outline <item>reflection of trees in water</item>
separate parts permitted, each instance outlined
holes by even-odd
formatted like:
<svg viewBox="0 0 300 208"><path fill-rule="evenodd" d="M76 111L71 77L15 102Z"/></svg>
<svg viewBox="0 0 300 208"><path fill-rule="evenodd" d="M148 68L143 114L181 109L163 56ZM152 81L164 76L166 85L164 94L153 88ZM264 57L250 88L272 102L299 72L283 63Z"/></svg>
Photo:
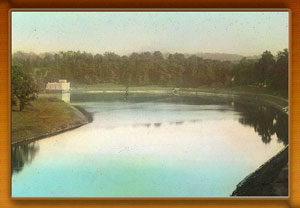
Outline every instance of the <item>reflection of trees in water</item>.
<svg viewBox="0 0 300 208"><path fill-rule="evenodd" d="M174 122L169 122L169 125L173 125L173 124L177 125L181 125L185 123L184 121L172 121Z"/></svg>
<svg viewBox="0 0 300 208"><path fill-rule="evenodd" d="M185 124L184 123L184 121L178 121L174 123L177 125Z"/></svg>
<svg viewBox="0 0 300 208"><path fill-rule="evenodd" d="M30 163L34 160L35 157L39 150L39 148L34 142L29 144L24 144L13 146L12 147L11 153L12 165L12 174L17 173L22 170L25 164Z"/></svg>
<svg viewBox="0 0 300 208"><path fill-rule="evenodd" d="M245 105L238 103L234 103L234 107L236 111L240 112L242 117L239 120L240 123L246 125L253 127L255 131L260 135L264 143L269 143L271 140L271 138L275 133L278 139L278 142L283 142L286 146L288 143L288 116L284 113L272 108L267 107L263 105Z"/></svg>
<svg viewBox="0 0 300 208"><path fill-rule="evenodd" d="M154 123L155 128L156 127L159 127L163 124L161 123Z"/></svg>

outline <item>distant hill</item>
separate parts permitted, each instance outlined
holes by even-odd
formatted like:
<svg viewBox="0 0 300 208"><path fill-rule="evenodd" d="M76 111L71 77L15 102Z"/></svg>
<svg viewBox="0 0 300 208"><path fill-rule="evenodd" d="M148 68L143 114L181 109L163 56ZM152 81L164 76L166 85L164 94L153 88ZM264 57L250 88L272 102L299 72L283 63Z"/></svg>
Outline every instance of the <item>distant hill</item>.
<svg viewBox="0 0 300 208"><path fill-rule="evenodd" d="M239 61L243 58L246 57L241 55L235 54L219 53L198 53L194 55L196 55L205 59L210 59L224 61ZM255 59L260 57L257 56L247 56L246 58L251 59Z"/></svg>
<svg viewBox="0 0 300 208"><path fill-rule="evenodd" d="M223 61L228 61L235 62L239 61L243 58L252 59L258 59L261 57L259 56L243 56L238 54L220 53L207 53L201 52L199 53L191 54L185 53L184 55L186 58L191 56L194 55L199 56L197 57L202 57L204 59L218 60ZM170 53L164 53L164 58L167 58L169 54Z"/></svg>
<svg viewBox="0 0 300 208"><path fill-rule="evenodd" d="M195 53L197 54L193 54L194 55L201 57L204 59L208 59L224 61L239 61L243 58L252 59L257 59L260 57L258 56L244 56L237 54L219 53ZM188 57L191 56L192 54L184 54Z"/></svg>

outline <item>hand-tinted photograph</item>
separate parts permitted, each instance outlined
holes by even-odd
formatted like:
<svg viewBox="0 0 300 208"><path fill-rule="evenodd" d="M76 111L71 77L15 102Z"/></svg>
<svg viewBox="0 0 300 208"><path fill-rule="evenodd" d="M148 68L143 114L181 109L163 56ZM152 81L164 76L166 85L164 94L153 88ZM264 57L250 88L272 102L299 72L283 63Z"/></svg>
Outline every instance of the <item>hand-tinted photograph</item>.
<svg viewBox="0 0 300 208"><path fill-rule="evenodd" d="M289 197L289 14L288 10L246 11L31 11L11 10L11 197L216 197Z"/></svg>

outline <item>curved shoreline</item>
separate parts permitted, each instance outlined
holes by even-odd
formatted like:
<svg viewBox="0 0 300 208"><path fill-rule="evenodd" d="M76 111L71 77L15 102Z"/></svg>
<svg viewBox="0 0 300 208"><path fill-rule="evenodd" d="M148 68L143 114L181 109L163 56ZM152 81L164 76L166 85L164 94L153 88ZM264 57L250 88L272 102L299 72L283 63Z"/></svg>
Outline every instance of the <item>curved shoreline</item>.
<svg viewBox="0 0 300 208"><path fill-rule="evenodd" d="M289 104L287 99L277 96L267 94L259 93L242 92L228 91L195 91L179 90L178 95L200 96L204 95L209 96L215 96L225 98L229 98L233 99L238 98L240 102L254 103L262 103L275 108L287 114L288 114L288 108Z"/></svg>
<svg viewBox="0 0 300 208"><path fill-rule="evenodd" d="M93 121L93 114L87 111L83 108L82 107L77 105L73 105L76 109L80 111L86 118L88 122L89 123Z"/></svg>
<svg viewBox="0 0 300 208"><path fill-rule="evenodd" d="M157 94L174 95L178 96L182 95L187 96L215 96L225 98L236 98L243 99L247 101L266 104L286 113L288 113L287 109L288 105L288 99L283 97L261 92L252 92L248 90L243 91L239 91L229 88L219 88L221 89L210 88L201 89L195 88L176 88L176 92L174 92L174 88L167 87L163 87L156 89L143 89L143 87L132 87L133 89L128 90L129 94ZM115 89L85 89L85 91L78 89L73 90L74 94L79 93L95 94L99 93L108 94L124 94L125 90L121 88L117 88Z"/></svg>
<svg viewBox="0 0 300 208"><path fill-rule="evenodd" d="M69 131L80 127L87 124L88 123L90 122L86 122L84 123L72 126L66 128L60 129L54 132L50 132L39 136L37 137L28 138L21 141L11 142L12 145L17 145L21 144L30 143L37 140L53 136Z"/></svg>
<svg viewBox="0 0 300 208"><path fill-rule="evenodd" d="M19 139L13 139L14 134L13 136L12 134L11 141L11 145L16 145L29 143L37 140L46 138L48 137L57 135L80 127L89 123L93 121L93 115L82 108L82 107L69 104L62 101L59 101L64 103L63 108L60 110L65 111L70 111L68 112L72 114L72 120L69 121L71 122L64 122L60 121L53 129L44 130L39 133L37 132L33 133L36 134L33 136L27 135L27 138L22 132L24 130L19 130L21 131L22 135L21 139L19 135L17 138ZM36 119L38 122L42 122L41 118ZM16 112L19 113L23 113L21 112Z"/></svg>
<svg viewBox="0 0 300 208"><path fill-rule="evenodd" d="M288 154L289 144L284 149L270 159L253 172L244 178L241 182L237 184L236 189L232 192L231 196L235 197L240 196L278 196L287 197L289 192L288 189L288 158Z"/></svg>

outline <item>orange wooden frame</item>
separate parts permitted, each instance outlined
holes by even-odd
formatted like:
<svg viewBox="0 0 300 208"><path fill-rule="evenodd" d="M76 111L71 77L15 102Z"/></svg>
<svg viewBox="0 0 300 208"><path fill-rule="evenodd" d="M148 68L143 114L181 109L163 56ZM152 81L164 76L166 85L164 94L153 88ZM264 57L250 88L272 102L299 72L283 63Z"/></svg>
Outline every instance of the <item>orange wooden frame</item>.
<svg viewBox="0 0 300 208"><path fill-rule="evenodd" d="M293 207L300 207L300 181L297 177L300 172L300 151L297 151L300 146L300 142L298 138L300 135L300 130L297 129L297 125L300 124L300 113L297 107L300 103L300 44L300 3L295 0L214 0L165 0L163 3L158 0L147 0L140 2L137 0L111 0L110 2L103 0L54 0L50 1L28 0L1 0L0 5L0 110L0 207L100 207L170 207L196 207L200 206L209 207ZM140 9L148 9L155 8L162 9L167 8L208 9L230 9L234 8L253 9L257 10L270 8L279 9L285 8L291 10L290 57L291 62L290 67L290 193L290 198L288 199L237 199L230 198L226 199L212 199L208 198L190 199L137 199L131 198L119 200L105 199L98 199L88 200L79 198L70 200L68 199L49 199L13 200L10 196L10 109L9 93L10 91L9 78L9 56L10 58L9 43L10 38L9 29L9 8L34 8L47 9L51 8L62 9L82 9L86 8L109 9L125 8Z"/></svg>

